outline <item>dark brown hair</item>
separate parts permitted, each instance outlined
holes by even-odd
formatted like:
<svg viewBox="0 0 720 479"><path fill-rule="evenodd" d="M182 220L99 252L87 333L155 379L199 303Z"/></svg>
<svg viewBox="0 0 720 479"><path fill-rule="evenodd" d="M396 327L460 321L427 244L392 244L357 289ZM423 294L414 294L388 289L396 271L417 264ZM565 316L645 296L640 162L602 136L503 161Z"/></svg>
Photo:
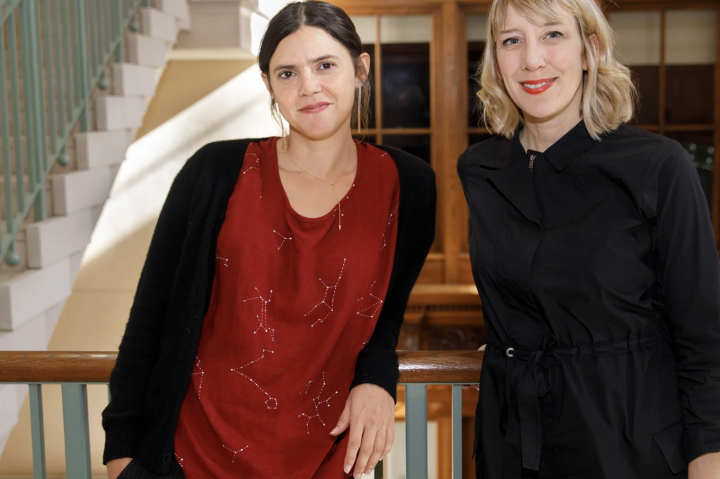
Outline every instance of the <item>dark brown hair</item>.
<svg viewBox="0 0 720 479"><path fill-rule="evenodd" d="M355 61L355 72L358 76L358 69L363 68L361 74L367 78L363 83L361 105L358 105L356 93L351 118L351 126L357 129L357 108L361 107L361 122L363 128L367 128L369 114L370 92L369 72L365 72L359 58L362 53L362 43L351 19L343 10L336 6L322 1L291 2L277 13L270 21L262 39L258 56L258 61L261 72L269 77L269 71L270 61L281 41L304 26L308 26L322 29L347 49L350 55ZM282 125L275 101L271 98L271 110L275 121Z"/></svg>

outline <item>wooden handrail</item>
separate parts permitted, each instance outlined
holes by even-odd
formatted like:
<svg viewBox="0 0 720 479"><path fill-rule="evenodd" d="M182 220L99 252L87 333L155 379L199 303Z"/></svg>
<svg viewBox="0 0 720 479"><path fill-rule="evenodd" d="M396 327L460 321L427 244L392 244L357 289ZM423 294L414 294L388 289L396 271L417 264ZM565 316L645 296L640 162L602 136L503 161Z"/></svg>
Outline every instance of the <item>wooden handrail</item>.
<svg viewBox="0 0 720 479"><path fill-rule="evenodd" d="M27 351L9 352L0 352L0 382L29 383L70 382L99 383L108 382L117 357L116 352L101 352ZM398 351L400 362L400 383L478 383L483 356L482 351Z"/></svg>

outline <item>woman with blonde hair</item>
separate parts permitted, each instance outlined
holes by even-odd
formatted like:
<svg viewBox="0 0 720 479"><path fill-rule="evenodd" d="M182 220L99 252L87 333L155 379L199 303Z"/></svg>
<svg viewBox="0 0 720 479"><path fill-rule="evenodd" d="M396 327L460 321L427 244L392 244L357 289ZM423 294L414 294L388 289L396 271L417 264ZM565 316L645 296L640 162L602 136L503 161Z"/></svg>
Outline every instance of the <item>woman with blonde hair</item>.
<svg viewBox="0 0 720 479"><path fill-rule="evenodd" d="M486 55L480 73L480 96L487 125L498 135L470 148L459 159L458 170L471 213L472 236L470 250L473 272L482 300L488 334L476 420L476 473L478 478L611 478L616 479L719 478L720 470L720 267L706 200L690 157L677 142L624 124L632 117L635 92L629 71L613 57L613 31L594 0L495 0L489 15Z"/></svg>

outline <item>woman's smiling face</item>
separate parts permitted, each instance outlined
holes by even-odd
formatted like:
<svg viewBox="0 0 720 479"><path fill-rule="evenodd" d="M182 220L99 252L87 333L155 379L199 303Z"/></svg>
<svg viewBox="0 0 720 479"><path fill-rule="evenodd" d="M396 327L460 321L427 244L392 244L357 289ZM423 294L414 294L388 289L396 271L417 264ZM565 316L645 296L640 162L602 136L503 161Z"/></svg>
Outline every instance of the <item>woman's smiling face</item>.
<svg viewBox="0 0 720 479"><path fill-rule="evenodd" d="M323 30L313 27L303 26L280 42L271 59L268 75L262 74L266 85L273 96L282 115L293 130L312 140L322 140L330 137L343 127L350 128L350 120L358 84L355 61L346 48ZM366 53L360 61L369 63Z"/></svg>
<svg viewBox="0 0 720 479"><path fill-rule="evenodd" d="M507 19L497 36L496 51L499 71L502 77L505 87L513 101L521 110L526 121L541 122L565 116L576 116L579 122L582 98L583 74L587 67L584 57L584 48L580 30L574 18L564 10L558 12L559 22L550 21L537 26L516 12L511 6L507 13Z"/></svg>

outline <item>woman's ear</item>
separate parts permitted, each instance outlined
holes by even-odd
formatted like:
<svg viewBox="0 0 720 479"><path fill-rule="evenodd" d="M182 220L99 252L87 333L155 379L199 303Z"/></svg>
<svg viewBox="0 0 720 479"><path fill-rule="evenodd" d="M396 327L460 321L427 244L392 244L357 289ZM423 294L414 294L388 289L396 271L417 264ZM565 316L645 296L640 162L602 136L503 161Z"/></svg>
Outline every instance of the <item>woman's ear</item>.
<svg viewBox="0 0 720 479"><path fill-rule="evenodd" d="M269 80L266 74L262 72L261 76L266 88L272 97L274 98L274 96L272 88L271 88Z"/></svg>
<svg viewBox="0 0 720 479"><path fill-rule="evenodd" d="M591 57L597 67L599 59L600 45L598 36L595 34L591 34L588 38L591 51ZM587 71L589 67L587 63L587 56L585 56L583 60L583 70Z"/></svg>
<svg viewBox="0 0 720 479"><path fill-rule="evenodd" d="M369 76L371 59L368 53L362 53L358 59L358 76L361 83L365 83L368 79Z"/></svg>

